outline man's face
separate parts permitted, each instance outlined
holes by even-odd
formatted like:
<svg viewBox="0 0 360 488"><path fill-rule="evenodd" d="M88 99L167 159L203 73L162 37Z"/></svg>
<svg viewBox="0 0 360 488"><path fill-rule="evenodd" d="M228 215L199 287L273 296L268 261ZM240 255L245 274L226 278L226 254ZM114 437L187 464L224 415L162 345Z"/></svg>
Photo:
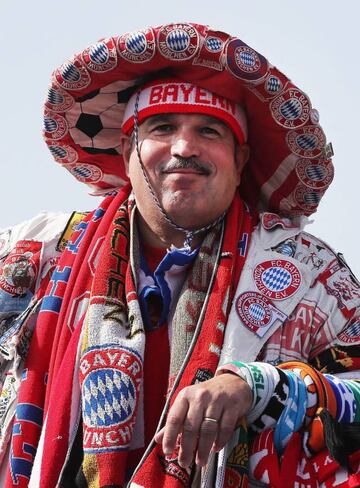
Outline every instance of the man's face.
<svg viewBox="0 0 360 488"><path fill-rule="evenodd" d="M236 144L231 129L219 119L207 115L199 114L170 113L152 116L146 119L139 128L139 146L142 160L152 186L161 204L166 212L177 224L187 228L197 228L211 223L229 207L240 182L240 175L248 156L248 149L246 145L240 147ZM139 164L135 146L129 138L123 137L122 146L127 172L134 190L138 208L142 216L149 224L153 214L154 202L150 194Z"/></svg>

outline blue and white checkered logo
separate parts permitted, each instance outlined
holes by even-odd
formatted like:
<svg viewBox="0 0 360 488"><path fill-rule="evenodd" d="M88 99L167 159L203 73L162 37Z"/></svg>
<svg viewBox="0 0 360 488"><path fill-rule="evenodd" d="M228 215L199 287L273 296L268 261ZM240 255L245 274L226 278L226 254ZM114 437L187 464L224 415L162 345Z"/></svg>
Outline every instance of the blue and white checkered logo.
<svg viewBox="0 0 360 488"><path fill-rule="evenodd" d="M190 43L190 37L188 33L184 30L182 29L173 29L168 35L166 39L166 43L170 50L177 52L181 52L186 50L189 47Z"/></svg>
<svg viewBox="0 0 360 488"><path fill-rule="evenodd" d="M64 80L68 82L76 82L80 81L81 77L81 76L80 72L73 63L68 62L63 65L61 70L61 74Z"/></svg>
<svg viewBox="0 0 360 488"><path fill-rule="evenodd" d="M136 390L132 379L125 373L116 369L106 368L107 369L96 370L90 373L84 381L82 394L83 400L83 412L85 424L90 427L99 427L110 426L124 423L133 415L136 403Z"/></svg>
<svg viewBox="0 0 360 488"><path fill-rule="evenodd" d="M287 100L281 105L280 110L281 115L288 120L294 120L298 118L301 114L302 112L302 104L296 98L292 98L288 100Z"/></svg>
<svg viewBox="0 0 360 488"><path fill-rule="evenodd" d="M260 321L264 320L266 313L264 309L264 307L259 304L255 303L254 303L249 306L249 313L255 320Z"/></svg>
<svg viewBox="0 0 360 488"><path fill-rule="evenodd" d="M45 117L44 120L44 130L51 133L56 131L58 127L58 126L57 122L53 119L49 117Z"/></svg>
<svg viewBox="0 0 360 488"><path fill-rule="evenodd" d="M312 205L317 204L320 202L322 195L316 192L306 192L308 193L304 193L304 197L303 198L305 203L308 204Z"/></svg>
<svg viewBox="0 0 360 488"><path fill-rule="evenodd" d="M90 48L89 55L90 58L92 62L99 65L103 64L107 62L109 58L109 52L108 48L104 42L99 42Z"/></svg>
<svg viewBox="0 0 360 488"><path fill-rule="evenodd" d="M132 53L137 54L141 54L146 50L147 46L147 42L145 34L141 32L135 32L137 33L129 34L129 35L126 40L125 44L127 49Z"/></svg>
<svg viewBox="0 0 360 488"><path fill-rule="evenodd" d="M53 105L59 105L63 103L64 103L64 97L57 91L52 88L49 88L48 92L47 97L48 102Z"/></svg>
<svg viewBox="0 0 360 488"><path fill-rule="evenodd" d="M221 39L214 37L209 37L206 41L205 45L206 45L207 50L211 51L212 52L217 52L221 51L222 47L223 47L223 43Z"/></svg>
<svg viewBox="0 0 360 488"><path fill-rule="evenodd" d="M327 173L326 169L322 166L318 165L310 165L306 168L305 172L307 177L312 180L319 181L323 180L325 177Z"/></svg>
<svg viewBox="0 0 360 488"><path fill-rule="evenodd" d="M49 148L52 154L55 158L63 159L67 157L67 151L63 148L59 146L49 146Z"/></svg>
<svg viewBox="0 0 360 488"><path fill-rule="evenodd" d="M318 138L313 134L302 134L298 136L297 135L296 141L299 147L304 150L311 150L316 148L318 143Z"/></svg>
<svg viewBox="0 0 360 488"><path fill-rule="evenodd" d="M282 85L279 79L280 78L278 78L274 76L270 76L266 82L265 88L268 92L273 93L277 93L282 87Z"/></svg>
<svg viewBox="0 0 360 488"><path fill-rule="evenodd" d="M73 168L73 172L75 175L76 176L82 178L90 178L92 174L92 171L88 168L85 166L77 166Z"/></svg>
<svg viewBox="0 0 360 488"><path fill-rule="evenodd" d="M292 276L290 272L283 268L274 266L267 269L263 272L261 279L266 288L272 291L282 291L288 288L292 280Z"/></svg>
<svg viewBox="0 0 360 488"><path fill-rule="evenodd" d="M239 56L241 63L247 67L252 67L256 65L256 59L254 55L253 54L246 51L241 51L239 55Z"/></svg>

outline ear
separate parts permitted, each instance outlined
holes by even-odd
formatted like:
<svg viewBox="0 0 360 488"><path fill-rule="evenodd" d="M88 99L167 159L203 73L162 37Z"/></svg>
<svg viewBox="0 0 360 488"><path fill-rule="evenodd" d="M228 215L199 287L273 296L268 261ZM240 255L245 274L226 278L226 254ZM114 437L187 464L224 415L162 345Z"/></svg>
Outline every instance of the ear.
<svg viewBox="0 0 360 488"><path fill-rule="evenodd" d="M131 136L126 135L122 134L120 140L120 145L123 158L126 172L126 175L129 176L129 163L132 150L132 143Z"/></svg>
<svg viewBox="0 0 360 488"><path fill-rule="evenodd" d="M236 144L235 151L235 158L237 171L238 179L238 184L240 184L241 175L245 165L247 162L249 158L250 154L250 148L248 144L241 144L243 145Z"/></svg>

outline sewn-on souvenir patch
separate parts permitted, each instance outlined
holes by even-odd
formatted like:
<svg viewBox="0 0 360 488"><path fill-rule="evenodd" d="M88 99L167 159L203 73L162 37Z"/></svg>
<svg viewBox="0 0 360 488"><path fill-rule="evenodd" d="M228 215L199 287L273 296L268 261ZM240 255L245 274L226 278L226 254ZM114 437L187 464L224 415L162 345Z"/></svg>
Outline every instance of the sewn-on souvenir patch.
<svg viewBox="0 0 360 488"><path fill-rule="evenodd" d="M287 229L296 228L297 226L296 224L291 221L292 220L285 217L280 217L279 215L272 213L268 212L264 212L261 217L261 221L263 226L266 230L270 230L278 226L282 227L283 229Z"/></svg>
<svg viewBox="0 0 360 488"><path fill-rule="evenodd" d="M311 108L309 98L302 92L295 88L291 88L282 93L271 102L270 106L270 110L275 121L280 125L287 128L296 128L305 124L309 119L310 110Z"/></svg>
<svg viewBox="0 0 360 488"><path fill-rule="evenodd" d="M62 144L56 141L49 141L47 142L49 149L53 156L55 160L61 164L70 164L75 163L78 159L78 154L76 150L72 147L68 145Z"/></svg>
<svg viewBox="0 0 360 488"><path fill-rule="evenodd" d="M271 299L278 300L286 299L296 293L300 286L302 281L301 274L297 266L289 261L281 259L276 259L263 262L257 265L253 274L255 285L261 293Z"/></svg>
<svg viewBox="0 0 360 488"><path fill-rule="evenodd" d="M333 179L334 173L333 166L330 159L324 160L320 159L315 161L302 158L297 161L295 169L296 173L303 184L311 188L320 190L325 189L329 186Z"/></svg>
<svg viewBox="0 0 360 488"><path fill-rule="evenodd" d="M360 317L357 317L351 321L343 330L340 334L339 333L338 339L348 344L355 343L359 343L360 341Z"/></svg>
<svg viewBox="0 0 360 488"><path fill-rule="evenodd" d="M57 82L61 87L67 90L80 90L86 87L90 84L91 80L90 75L88 71L78 58L74 58L72 61L68 61L64 63L61 67L56 70L54 75Z"/></svg>
<svg viewBox="0 0 360 488"><path fill-rule="evenodd" d="M117 56L116 47L114 42L112 38L108 38L100 41L84 50L82 55L84 63L89 70L95 72L106 72L111 70L115 68L117 64Z"/></svg>
<svg viewBox="0 0 360 488"><path fill-rule="evenodd" d="M60 139L64 137L68 131L68 126L65 118L60 115L56 113L52 113L46 112L44 118L44 137L45 137L51 140L56 140Z"/></svg>
<svg viewBox="0 0 360 488"><path fill-rule="evenodd" d="M137 404L142 373L142 364L138 354L130 349L104 345L92 348L82 357L80 364L80 380L82 387L82 392L84 431L83 435L84 443L84 452L90 453L112 451L127 448L130 441L135 421L135 409Z"/></svg>
<svg viewBox="0 0 360 488"><path fill-rule="evenodd" d="M135 63L143 63L152 59L155 53L155 36L153 30L149 28L149 29L140 30L136 32L128 33L119 37L117 46L120 56L121 56L128 61Z"/></svg>
<svg viewBox="0 0 360 488"><path fill-rule="evenodd" d="M197 52L199 44L199 35L196 29L191 24L172 24L164 26L159 32L158 37L158 47L161 54L166 58L175 61L183 61L192 58Z"/></svg>
<svg viewBox="0 0 360 488"><path fill-rule="evenodd" d="M295 130L289 131L286 137L289 148L294 153L304 158L315 158L320 156L323 152L325 147L326 139L324 132L320 127L312 126L306 126Z"/></svg>
<svg viewBox="0 0 360 488"><path fill-rule="evenodd" d="M75 163L77 164L65 166L79 181L85 182L89 182L94 183L98 181L102 178L103 174L101 170L98 166L82 163Z"/></svg>
<svg viewBox="0 0 360 488"><path fill-rule="evenodd" d="M229 70L238 78L251 81L256 81L260 80L266 76L268 71L268 62L264 57L239 39L234 39L227 45L227 65Z"/></svg>
<svg viewBox="0 0 360 488"><path fill-rule="evenodd" d="M70 109L75 103L75 99L68 93L59 86L54 83L48 88L47 97L45 103L45 107L50 110L56 112L64 112Z"/></svg>
<svg viewBox="0 0 360 488"><path fill-rule="evenodd" d="M236 299L236 310L242 323L248 328L260 337L262 337L273 324L276 318L286 319L286 315L276 309L269 299L263 295L257 292L253 292L249 291L242 294Z"/></svg>

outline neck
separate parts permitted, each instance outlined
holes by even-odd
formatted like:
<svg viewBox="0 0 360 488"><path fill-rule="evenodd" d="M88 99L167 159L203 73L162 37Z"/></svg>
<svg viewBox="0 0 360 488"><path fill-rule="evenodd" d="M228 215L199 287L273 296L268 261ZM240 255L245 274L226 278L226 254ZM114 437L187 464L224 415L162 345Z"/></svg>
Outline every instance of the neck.
<svg viewBox="0 0 360 488"><path fill-rule="evenodd" d="M148 224L137 209L136 220L142 242L150 246L161 248L168 248L172 245L178 248L183 248L186 237L184 232L179 231L166 222L161 219L156 219L150 224ZM192 250L202 242L205 233L200 233L195 235L192 241L191 246Z"/></svg>

